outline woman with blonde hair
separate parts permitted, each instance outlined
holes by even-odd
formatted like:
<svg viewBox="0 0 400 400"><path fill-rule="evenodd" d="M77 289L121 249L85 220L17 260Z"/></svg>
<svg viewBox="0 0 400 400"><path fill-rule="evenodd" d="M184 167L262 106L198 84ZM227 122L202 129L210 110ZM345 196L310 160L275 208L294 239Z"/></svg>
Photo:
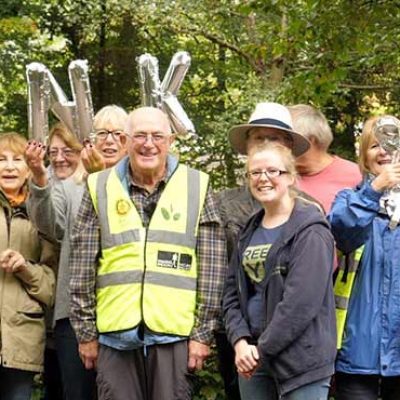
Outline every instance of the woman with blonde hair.
<svg viewBox="0 0 400 400"><path fill-rule="evenodd" d="M77 169L80 163L80 155L82 147L76 136L71 133L63 123L57 122L50 131L48 142L49 142L48 155L50 163L50 174L57 179L65 179L72 175ZM36 144L40 148L43 146L40 142Z"/></svg>
<svg viewBox="0 0 400 400"><path fill-rule="evenodd" d="M298 400L302 399L313 400L327 399L330 379L334 369L336 336L333 292L331 280L334 252L334 242L324 215L315 204L296 197L294 187L296 179L295 161L289 149L279 144L268 142L249 151L247 166L248 183L251 193L264 208L252 216L240 234L236 249L231 259L223 299L223 308L227 335L235 351L235 361L239 376L239 385L242 400Z"/></svg>
<svg viewBox="0 0 400 400"><path fill-rule="evenodd" d="M400 121L396 118L388 115L369 119L365 124L360 139L360 152L359 163L363 176L363 182L354 189L346 189L338 193L329 216L337 246L347 258L356 250L351 260L347 259L346 268L339 276L335 286L340 285L340 290L336 290L338 313L341 317L338 321L338 327L343 327L339 337L341 346L336 361L336 400L398 400L400 396L400 226L390 223L399 198L390 191L400 183L400 162L393 163L392 157L378 141L379 132L388 128L397 139L400 134Z"/></svg>
<svg viewBox="0 0 400 400"><path fill-rule="evenodd" d="M29 212L38 229L60 244L61 248L54 317L56 348L61 370L65 400L92 400L95 392L95 376L93 371L86 370L80 360L77 341L69 320L69 309L70 297L68 288L70 273L69 268L70 246L70 235L80 204L86 180L87 173L113 166L126 154L125 146L126 138L123 131L127 114L122 108L114 105L103 107L94 117L94 144L86 142L82 151L82 161L86 168L83 172L78 170L71 178L49 184L48 176L44 174L42 165L43 151L36 146L28 146L26 153L32 171L31 196L29 203Z"/></svg>
<svg viewBox="0 0 400 400"><path fill-rule="evenodd" d="M44 314L46 307L52 306L55 284L54 273L48 265L54 266L54 257L52 246L46 241L40 238L37 231L28 219L25 204L27 197L27 182L29 170L24 159L24 152L27 140L17 133L0 134L0 292L1 296L0 311L1 317L0 330L1 334L0 389L0 398L8 400L29 400L32 391L34 374L43 370L43 359L45 339L45 321Z"/></svg>

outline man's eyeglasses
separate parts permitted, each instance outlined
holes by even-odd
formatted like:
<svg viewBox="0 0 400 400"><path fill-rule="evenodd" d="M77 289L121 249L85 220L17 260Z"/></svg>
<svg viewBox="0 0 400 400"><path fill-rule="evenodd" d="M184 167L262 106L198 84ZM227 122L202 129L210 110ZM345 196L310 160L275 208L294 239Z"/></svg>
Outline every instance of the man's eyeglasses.
<svg viewBox="0 0 400 400"><path fill-rule="evenodd" d="M116 130L98 129L100 130L96 130L94 133L95 138L99 141L105 141L110 134L115 141L119 141L121 136L125 134L124 133L122 130Z"/></svg>
<svg viewBox="0 0 400 400"><path fill-rule="evenodd" d="M257 181L265 174L267 178L271 179L272 178L276 178L283 174L287 174L289 172L282 170L281 170L274 168L269 168L265 170L257 170L249 171L247 174L250 179L254 181Z"/></svg>
<svg viewBox="0 0 400 400"><path fill-rule="evenodd" d="M49 158L53 160L57 158L58 154L61 153L61 156L67 159L74 157L76 155L77 151L70 148L50 148L50 149L48 152Z"/></svg>
<svg viewBox="0 0 400 400"><path fill-rule="evenodd" d="M160 133L154 133L150 134L142 133L135 133L131 135L132 140L138 143L143 144L149 139L155 144L162 144L166 142L167 138L171 136Z"/></svg>

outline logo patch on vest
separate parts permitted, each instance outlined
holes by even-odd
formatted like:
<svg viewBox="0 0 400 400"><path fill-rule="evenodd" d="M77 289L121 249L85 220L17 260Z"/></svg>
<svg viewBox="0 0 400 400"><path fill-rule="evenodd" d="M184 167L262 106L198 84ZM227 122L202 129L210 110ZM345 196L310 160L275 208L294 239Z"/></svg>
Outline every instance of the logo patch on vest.
<svg viewBox="0 0 400 400"><path fill-rule="evenodd" d="M170 268L184 270L190 270L192 263L192 256L188 254L177 253L171 252L162 251L158 251L157 260L157 267Z"/></svg>
<svg viewBox="0 0 400 400"><path fill-rule="evenodd" d="M124 200L125 199L121 199L117 201L116 206L117 212L119 215L123 215L127 214L131 207L128 201Z"/></svg>
<svg viewBox="0 0 400 400"><path fill-rule="evenodd" d="M178 221L180 219L181 215L180 213L175 211L173 208L172 203L169 210L163 207L161 209L161 213L164 219L168 221L171 219L174 221Z"/></svg>

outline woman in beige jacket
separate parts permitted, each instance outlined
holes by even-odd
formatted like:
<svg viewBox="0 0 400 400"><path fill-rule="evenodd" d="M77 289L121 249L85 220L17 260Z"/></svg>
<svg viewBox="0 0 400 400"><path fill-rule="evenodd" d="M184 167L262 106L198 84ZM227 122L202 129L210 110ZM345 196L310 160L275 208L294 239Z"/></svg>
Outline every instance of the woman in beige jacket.
<svg viewBox="0 0 400 400"><path fill-rule="evenodd" d="M54 291L55 280L53 272L47 265L52 265L55 260L53 250L50 243L38 237L38 233L28 219L25 207L26 193L26 182L29 171L23 156L27 141L16 133L0 134L0 329L1 333L0 340L1 355L0 364L0 400L30 400L34 374L42 370L45 335L44 309L52 304Z"/></svg>

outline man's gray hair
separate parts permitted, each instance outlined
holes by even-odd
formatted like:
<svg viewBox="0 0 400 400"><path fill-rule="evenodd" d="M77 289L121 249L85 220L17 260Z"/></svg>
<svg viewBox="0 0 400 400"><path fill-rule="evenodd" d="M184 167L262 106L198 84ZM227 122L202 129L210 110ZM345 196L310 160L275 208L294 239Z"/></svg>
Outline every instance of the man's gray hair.
<svg viewBox="0 0 400 400"><path fill-rule="evenodd" d="M308 139L314 138L317 147L326 151L329 147L333 140L333 134L326 118L322 112L312 106L303 104L297 104L299 105L289 106L288 108L292 116L294 130Z"/></svg>

